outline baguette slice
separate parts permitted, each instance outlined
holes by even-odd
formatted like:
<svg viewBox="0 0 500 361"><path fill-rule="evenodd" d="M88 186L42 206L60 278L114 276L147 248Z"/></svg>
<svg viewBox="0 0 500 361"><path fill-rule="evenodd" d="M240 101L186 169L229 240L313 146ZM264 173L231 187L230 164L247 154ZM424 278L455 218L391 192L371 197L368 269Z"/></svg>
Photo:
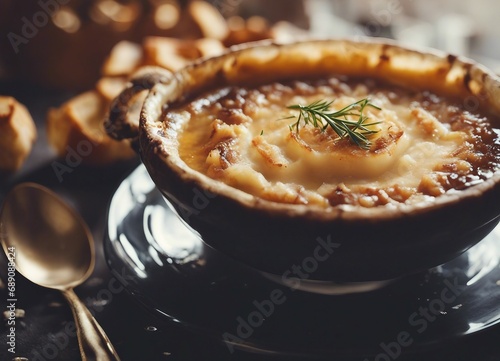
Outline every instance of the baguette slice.
<svg viewBox="0 0 500 361"><path fill-rule="evenodd" d="M12 97L6 96L0 96L0 172L14 172L20 168L30 153L37 136L36 126L27 108Z"/></svg>
<svg viewBox="0 0 500 361"><path fill-rule="evenodd" d="M53 108L49 110L47 118L47 134L49 142L56 150L60 157L65 157L69 154L78 154L77 159L81 159L81 163L99 166L134 157L135 153L127 141L117 141L111 138L106 134L103 123L109 104L103 96L96 91L88 91L77 96L58 108Z"/></svg>

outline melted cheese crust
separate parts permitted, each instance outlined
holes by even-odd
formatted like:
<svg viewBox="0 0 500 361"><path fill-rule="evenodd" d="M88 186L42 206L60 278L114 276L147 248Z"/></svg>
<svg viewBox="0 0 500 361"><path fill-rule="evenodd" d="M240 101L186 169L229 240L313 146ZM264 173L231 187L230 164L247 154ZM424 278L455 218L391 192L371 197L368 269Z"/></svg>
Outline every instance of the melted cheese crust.
<svg viewBox="0 0 500 361"><path fill-rule="evenodd" d="M499 170L499 131L492 128L487 118L464 110L459 104L429 93L416 92L379 84L369 80L360 81L338 78L323 80L270 84L255 88L236 87L219 89L167 113L169 120L180 133L179 156L193 169L254 195L272 201L297 204L312 204L326 207L347 204L370 207L400 203L414 203L449 192L463 189L482 181ZM331 109L338 110L354 102L367 97L382 110L366 107L363 114L369 117L369 123L380 122L371 127L379 132L369 137L372 146L366 151L346 139L341 139L330 129L323 131L310 125L302 126L297 134L288 127L295 121L298 111L287 109L287 105L298 104L305 105L318 100L334 100Z"/></svg>

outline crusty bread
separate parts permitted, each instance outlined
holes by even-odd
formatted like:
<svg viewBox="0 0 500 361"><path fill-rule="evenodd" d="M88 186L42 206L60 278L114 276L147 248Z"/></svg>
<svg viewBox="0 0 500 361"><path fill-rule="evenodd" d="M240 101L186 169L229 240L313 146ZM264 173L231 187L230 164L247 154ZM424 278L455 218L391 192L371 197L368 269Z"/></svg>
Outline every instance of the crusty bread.
<svg viewBox="0 0 500 361"><path fill-rule="evenodd" d="M121 41L115 45L106 59L101 70L103 76L125 76L131 73L139 67L142 61L143 53L141 46L138 44L127 41Z"/></svg>
<svg viewBox="0 0 500 361"><path fill-rule="evenodd" d="M0 96L0 172L12 172L20 168L31 151L32 147L37 135L35 124L27 108L12 97L6 96Z"/></svg>
<svg viewBox="0 0 500 361"><path fill-rule="evenodd" d="M97 91L88 91L70 100L57 109L53 108L49 110L47 118L47 130L48 140L56 150L59 156L63 157L71 152L76 152L81 158L82 163L94 165L103 165L111 163L115 161L129 159L135 155L127 141L117 141L107 136L102 121L105 117L109 105L109 101Z"/></svg>
<svg viewBox="0 0 500 361"><path fill-rule="evenodd" d="M195 28L202 38L183 39L175 37L148 36L143 38L141 44L124 41L117 43L106 59L101 69L102 77L96 84L95 89L77 96L56 109L50 109L47 118L48 140L63 158L70 148L74 150L85 141L90 141L94 150L87 156L82 157L82 163L103 165L132 157L128 142L119 142L108 137L104 131L103 124L110 104L125 88L131 76L139 73L148 66L159 67L172 71L177 71L199 58L220 55L228 49L224 44L233 44L275 36L279 39L283 34L283 27L273 29L264 19L255 17L243 22L241 27L228 24L211 4L200 1L193 1L189 5L185 14L191 27ZM137 128L140 108L147 91L143 91L130 101L132 111L128 111L127 118L135 118L131 123Z"/></svg>

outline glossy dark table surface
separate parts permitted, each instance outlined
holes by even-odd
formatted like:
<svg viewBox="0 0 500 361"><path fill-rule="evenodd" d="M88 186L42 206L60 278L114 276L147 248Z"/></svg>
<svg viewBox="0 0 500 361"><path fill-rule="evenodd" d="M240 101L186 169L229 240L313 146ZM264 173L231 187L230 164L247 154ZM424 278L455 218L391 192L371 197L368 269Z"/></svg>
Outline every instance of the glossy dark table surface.
<svg viewBox="0 0 500 361"><path fill-rule="evenodd" d="M45 185L60 194L79 211L92 229L97 247L97 262L95 272L84 285L77 288L76 292L84 301L108 334L123 361L158 360L270 360L279 358L236 352L231 354L226 346L200 334L189 331L175 323L159 322L156 315L142 308L130 294L126 292L107 267L102 247L105 231L107 209L112 195L121 182L139 163L138 159L100 169L79 165L70 173L65 174L62 183L57 177L52 166L54 155L46 143L44 131L45 112L49 106L56 106L72 95L48 91L38 88L14 86L0 82L0 94L14 95L30 109L37 123L39 136L36 146L25 167L16 176L1 181L0 200L14 184L24 181L32 181ZM80 359L71 312L59 292L36 287L17 273L16 284L17 308L24 310L24 315L18 314L16 321L16 354L9 353L6 339L9 332L6 319L0 326L0 361L16 360L15 357L24 357L31 361L58 360L67 361ZM455 360L500 361L500 327L496 325L480 333L443 342L421 353L397 356L397 360ZM8 294L3 286L0 290L0 307L5 311ZM4 278L7 268L5 257L1 254L0 273ZM26 218L28 228L30 220ZM378 361L387 359L379 357ZM359 344L364 342L360 337Z"/></svg>

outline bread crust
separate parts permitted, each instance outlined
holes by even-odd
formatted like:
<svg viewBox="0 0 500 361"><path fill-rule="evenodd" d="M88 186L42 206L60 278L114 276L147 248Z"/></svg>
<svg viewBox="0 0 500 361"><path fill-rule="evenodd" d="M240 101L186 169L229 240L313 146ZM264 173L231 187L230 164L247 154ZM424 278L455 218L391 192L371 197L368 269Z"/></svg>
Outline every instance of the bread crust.
<svg viewBox="0 0 500 361"><path fill-rule="evenodd" d="M29 112L25 106L12 97L6 96L0 96L0 172L13 172L19 169L23 164L30 153L37 136L36 126Z"/></svg>

